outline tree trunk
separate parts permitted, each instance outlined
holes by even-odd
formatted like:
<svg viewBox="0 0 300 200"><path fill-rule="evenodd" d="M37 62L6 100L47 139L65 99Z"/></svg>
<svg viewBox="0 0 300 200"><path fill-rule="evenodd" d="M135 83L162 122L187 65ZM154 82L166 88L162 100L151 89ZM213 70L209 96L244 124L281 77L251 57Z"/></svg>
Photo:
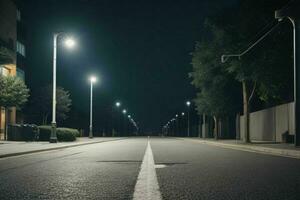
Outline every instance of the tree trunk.
<svg viewBox="0 0 300 200"><path fill-rule="evenodd" d="M48 119L48 114L44 114L46 115L43 115L42 120L42 125L47 125Z"/></svg>
<svg viewBox="0 0 300 200"><path fill-rule="evenodd" d="M213 118L214 118L214 127L215 125L214 130L214 137L217 141L218 137L218 130L219 132L218 123L218 119L215 115Z"/></svg>
<svg viewBox="0 0 300 200"><path fill-rule="evenodd" d="M7 133L8 129L8 108L6 107L4 107L5 116L5 120L4 135L4 140L7 140L8 136L7 134L9 133Z"/></svg>
<svg viewBox="0 0 300 200"><path fill-rule="evenodd" d="M45 119L45 125L49 124L48 123L48 118L49 114L46 114Z"/></svg>
<svg viewBox="0 0 300 200"><path fill-rule="evenodd" d="M240 139L241 138L240 125L240 113L237 113L236 116L236 139Z"/></svg>
<svg viewBox="0 0 300 200"><path fill-rule="evenodd" d="M244 142L246 143L250 143L249 125L249 106L248 97L247 86L246 81L242 81L243 95L243 106L244 122Z"/></svg>

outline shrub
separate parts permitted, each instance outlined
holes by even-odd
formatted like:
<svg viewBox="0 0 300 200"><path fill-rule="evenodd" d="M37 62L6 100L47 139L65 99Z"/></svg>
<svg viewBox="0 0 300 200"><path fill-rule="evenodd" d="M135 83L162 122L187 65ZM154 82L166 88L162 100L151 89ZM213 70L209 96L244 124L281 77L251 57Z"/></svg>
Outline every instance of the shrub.
<svg viewBox="0 0 300 200"><path fill-rule="evenodd" d="M81 135L77 129L67 128L57 128L56 134L57 134L58 141L75 141L77 136ZM51 133L51 126L39 126L39 132L40 130L39 136L39 140L42 141L49 141L49 140Z"/></svg>
<svg viewBox="0 0 300 200"><path fill-rule="evenodd" d="M51 133L51 126L42 125L44 126L39 126L39 141L49 141Z"/></svg>
<svg viewBox="0 0 300 200"><path fill-rule="evenodd" d="M57 135L58 141L75 141L76 139L76 135L79 135L79 131L75 129L67 128L57 128Z"/></svg>

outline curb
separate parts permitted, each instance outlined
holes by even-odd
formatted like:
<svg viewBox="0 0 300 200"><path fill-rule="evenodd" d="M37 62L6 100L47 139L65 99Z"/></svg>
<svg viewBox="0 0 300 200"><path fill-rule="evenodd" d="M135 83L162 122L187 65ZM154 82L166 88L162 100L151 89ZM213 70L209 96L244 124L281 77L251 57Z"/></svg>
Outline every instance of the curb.
<svg viewBox="0 0 300 200"><path fill-rule="evenodd" d="M258 153L270 155L285 157L291 158L300 159L300 151L298 150L273 148L267 147L246 145L240 144L227 144L219 142L210 141L200 140L186 139L182 139L184 140L188 140L204 144L216 146L220 147L225 148L243 151Z"/></svg>
<svg viewBox="0 0 300 200"><path fill-rule="evenodd" d="M23 155L36 153L48 151L63 149L70 148L74 147L87 145L92 144L102 143L106 142L122 140L126 138L120 138L118 139L114 139L102 141L88 142L84 143L76 144L65 146L55 147L51 148L41 149L34 150L22 152L12 153L0 155L0 159L2 158L13 157Z"/></svg>

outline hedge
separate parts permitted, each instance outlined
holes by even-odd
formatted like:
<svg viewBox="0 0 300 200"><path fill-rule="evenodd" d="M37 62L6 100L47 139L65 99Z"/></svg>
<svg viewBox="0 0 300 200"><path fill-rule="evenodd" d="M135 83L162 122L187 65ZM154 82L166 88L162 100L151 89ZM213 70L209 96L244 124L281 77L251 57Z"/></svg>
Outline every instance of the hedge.
<svg viewBox="0 0 300 200"><path fill-rule="evenodd" d="M63 128L57 128L56 131L58 141L75 141L76 139L76 137L80 136L79 130L70 128L65 128L61 127ZM39 140L42 141L49 141L51 133L51 126L39 126Z"/></svg>

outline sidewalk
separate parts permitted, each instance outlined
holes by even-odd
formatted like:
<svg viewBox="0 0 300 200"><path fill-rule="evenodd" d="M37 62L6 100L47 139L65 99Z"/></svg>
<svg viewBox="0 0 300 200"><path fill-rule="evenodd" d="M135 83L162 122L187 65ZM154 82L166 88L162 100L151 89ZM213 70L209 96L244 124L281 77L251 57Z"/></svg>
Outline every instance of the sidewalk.
<svg viewBox="0 0 300 200"><path fill-rule="evenodd" d="M296 148L293 144L275 143L271 143L255 142L250 144L246 144L239 140L216 140L212 139L190 138L184 138L184 140L192 140L192 141L204 144L212 145L220 147L227 148L244 151L259 153L286 157L300 159L300 148Z"/></svg>
<svg viewBox="0 0 300 200"><path fill-rule="evenodd" d="M74 147L78 146L105 142L124 139L123 138L111 137L101 137L97 138L97 137L92 139L85 137L81 137L83 138L77 138L77 140L73 142L60 142L56 143L42 142L26 142L4 141L0 141L0 158L15 156L45 151L62 149L65 148Z"/></svg>

